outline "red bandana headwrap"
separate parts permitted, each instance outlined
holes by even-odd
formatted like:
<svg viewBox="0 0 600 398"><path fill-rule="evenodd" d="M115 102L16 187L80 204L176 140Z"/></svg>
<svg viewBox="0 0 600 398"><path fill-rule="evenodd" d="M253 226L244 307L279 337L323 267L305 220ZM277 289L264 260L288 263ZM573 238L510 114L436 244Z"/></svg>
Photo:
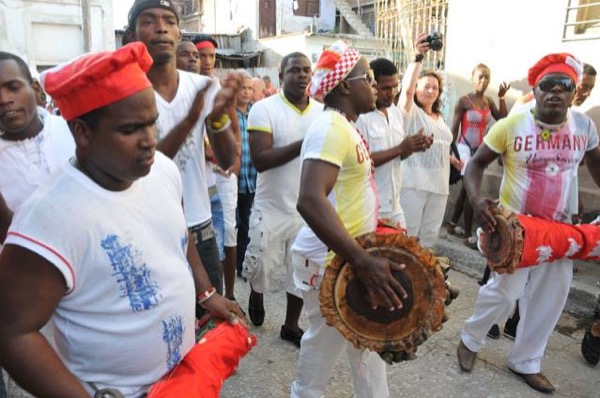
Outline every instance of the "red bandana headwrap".
<svg viewBox="0 0 600 398"><path fill-rule="evenodd" d="M210 41L208 40L204 40L206 41L202 41L195 44L195 46L197 49L206 48L210 48L215 49L215 45Z"/></svg>
<svg viewBox="0 0 600 398"><path fill-rule="evenodd" d="M317 63L310 83L307 89L307 94L311 96L317 96L324 97L332 91L351 71L360 59L360 55L356 50L352 49L344 42L340 40L334 43L322 53Z"/></svg>
<svg viewBox="0 0 600 398"><path fill-rule="evenodd" d="M578 82L583 71L583 66L581 62L571 54L565 53L548 54L540 59L534 66L529 69L528 82L530 86L535 87L545 75L553 73L562 73L571 77L576 84Z"/></svg>
<svg viewBox="0 0 600 398"><path fill-rule="evenodd" d="M144 44L140 42L134 42L122 47L115 51L108 51L86 54L71 61L48 70L42 73L40 82L45 91L50 95L60 110L64 119L72 120L91 111L111 104L152 86L146 75L153 62Z"/></svg>

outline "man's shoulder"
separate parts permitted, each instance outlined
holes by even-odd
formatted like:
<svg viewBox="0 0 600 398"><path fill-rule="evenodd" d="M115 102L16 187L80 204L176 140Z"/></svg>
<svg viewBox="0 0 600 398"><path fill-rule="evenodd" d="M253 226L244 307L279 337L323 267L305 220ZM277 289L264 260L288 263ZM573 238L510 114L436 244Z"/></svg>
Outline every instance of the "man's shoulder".
<svg viewBox="0 0 600 398"><path fill-rule="evenodd" d="M203 88L209 84L214 85L213 79L209 78L209 77L181 70L178 70L179 76L179 88L187 88L192 87L197 90Z"/></svg>

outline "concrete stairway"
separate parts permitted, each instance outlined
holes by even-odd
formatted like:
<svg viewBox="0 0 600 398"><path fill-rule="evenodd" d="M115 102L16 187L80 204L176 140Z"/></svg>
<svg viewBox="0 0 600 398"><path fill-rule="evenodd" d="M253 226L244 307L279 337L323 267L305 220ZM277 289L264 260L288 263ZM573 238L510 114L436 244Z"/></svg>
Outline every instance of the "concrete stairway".
<svg viewBox="0 0 600 398"><path fill-rule="evenodd" d="M348 23L361 37L368 38L373 38L374 36L367 26L363 23L361 19L352 9L349 3L345 0L333 0L333 2L340 13Z"/></svg>

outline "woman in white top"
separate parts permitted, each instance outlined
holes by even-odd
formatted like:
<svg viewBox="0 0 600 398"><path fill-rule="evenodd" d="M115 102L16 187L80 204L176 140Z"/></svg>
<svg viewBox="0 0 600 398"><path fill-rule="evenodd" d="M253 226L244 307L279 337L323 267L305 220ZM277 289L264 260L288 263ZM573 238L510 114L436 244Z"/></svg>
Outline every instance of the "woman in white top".
<svg viewBox="0 0 600 398"><path fill-rule="evenodd" d="M400 197L401 205L404 209L408 232L410 235L419 237L421 244L426 247L434 247L442 223L449 191L449 173L451 160L459 168L459 161L450 154L450 147L453 137L451 130L442 117L440 96L442 89L441 78L432 71L421 73L421 62L430 45L425 39L427 34L422 32L415 41L416 58L408 67L403 80L403 88L398 105L403 110L405 135L417 134L420 128L424 128L424 133L433 136L433 143L429 150L414 154L403 162L403 185Z"/></svg>

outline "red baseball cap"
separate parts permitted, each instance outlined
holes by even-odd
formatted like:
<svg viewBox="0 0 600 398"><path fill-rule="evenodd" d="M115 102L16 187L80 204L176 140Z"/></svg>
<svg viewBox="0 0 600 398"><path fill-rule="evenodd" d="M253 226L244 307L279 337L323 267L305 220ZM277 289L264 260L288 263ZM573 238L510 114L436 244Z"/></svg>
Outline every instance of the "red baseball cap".
<svg viewBox="0 0 600 398"><path fill-rule="evenodd" d="M146 75L153 62L144 44L140 42L133 42L122 47L115 51L108 51L86 54L64 64L59 65L42 73L40 82L45 91L50 95L60 111L64 119L71 120L96 109L104 107L152 86Z"/></svg>
<svg viewBox="0 0 600 398"><path fill-rule="evenodd" d="M583 64L574 56L568 53L558 53L554 54L549 54L540 59L536 64L529 69L528 78L528 82L530 86L535 87L544 76L551 73L561 73L566 74L572 78L575 83L578 82L583 71Z"/></svg>

